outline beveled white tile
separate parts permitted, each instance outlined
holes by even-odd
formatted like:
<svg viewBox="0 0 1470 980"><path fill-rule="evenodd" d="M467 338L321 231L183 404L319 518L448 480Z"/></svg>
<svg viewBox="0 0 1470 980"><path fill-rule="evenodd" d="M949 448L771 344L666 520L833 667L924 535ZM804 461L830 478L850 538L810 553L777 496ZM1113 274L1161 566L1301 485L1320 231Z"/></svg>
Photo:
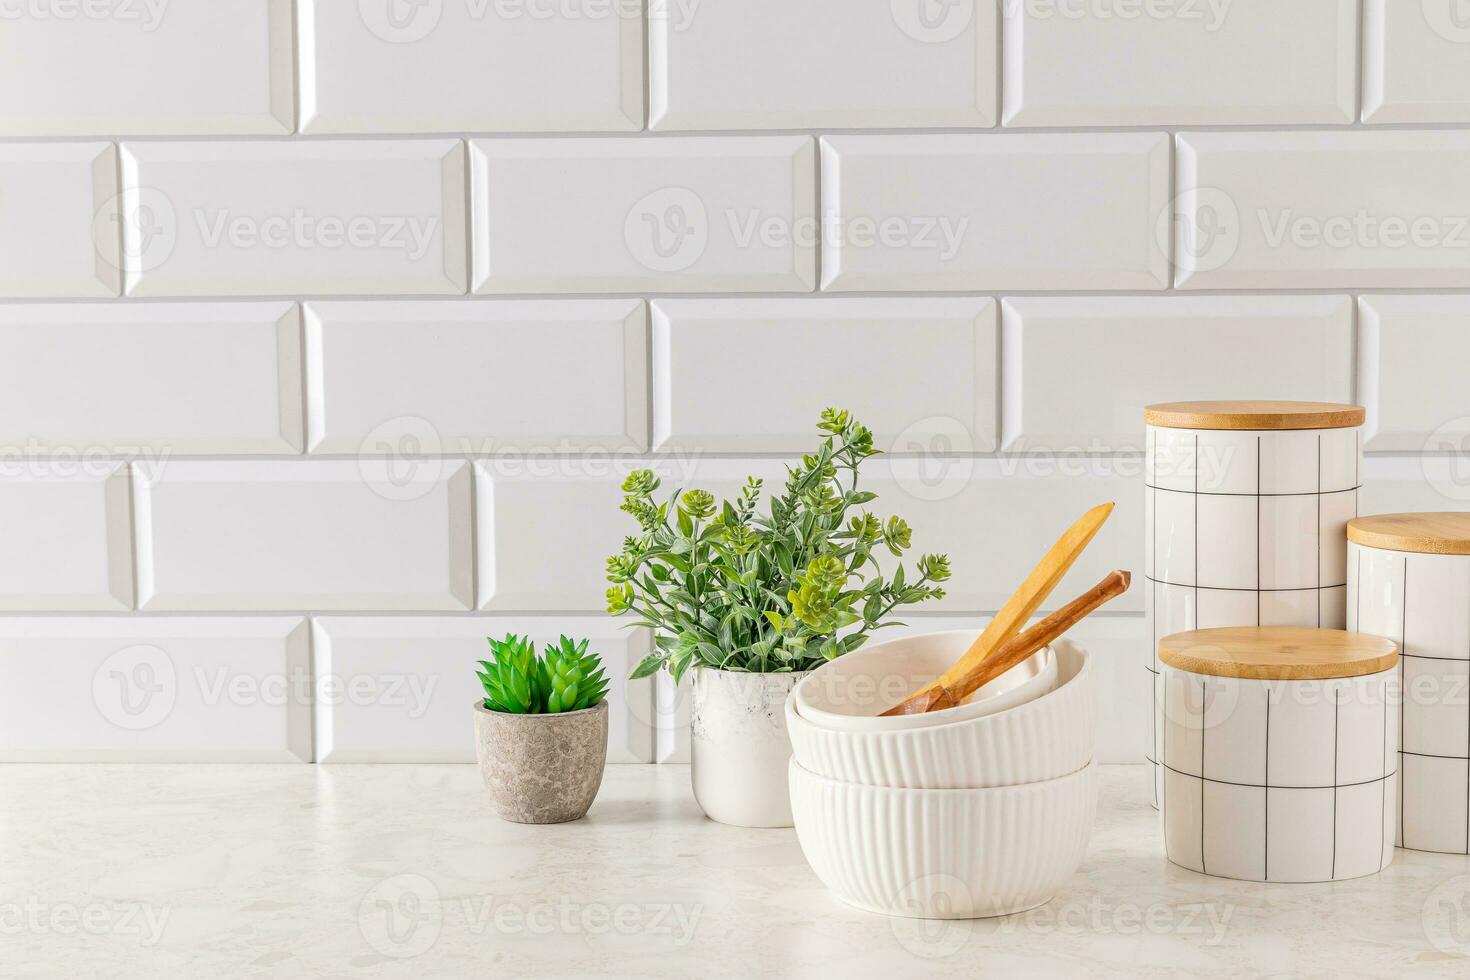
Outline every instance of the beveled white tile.
<svg viewBox="0 0 1470 980"><path fill-rule="evenodd" d="M71 610L121 610L133 607L133 568L128 467L124 463L84 462L73 456L67 461L9 459L0 478L0 521L5 529L5 546L0 551L0 610L30 611Z"/></svg>
<svg viewBox="0 0 1470 980"><path fill-rule="evenodd" d="M364 457L356 461L171 461L151 472L137 471L134 491L139 607L150 610L464 610L472 596L471 473L465 461Z"/></svg>
<svg viewBox="0 0 1470 980"><path fill-rule="evenodd" d="M1470 21L1460 0L1421 0L1415 4L1389 0L1364 0L1363 97L1362 120L1371 123L1453 123L1470 121Z"/></svg>
<svg viewBox="0 0 1470 980"><path fill-rule="evenodd" d="M823 289L832 290L1158 290L1168 281L1167 239L1156 233L1169 196L1170 146L1164 133L1028 134L838 136L822 138Z"/></svg>
<svg viewBox="0 0 1470 980"><path fill-rule="evenodd" d="M1002 305L1003 363L1006 377L1003 446L1012 451L1141 451L1144 447L1143 405L1180 400L1272 398L1343 402L1352 401L1353 306L1348 296L1250 296L1228 297L1161 296L1157 297L1008 297ZM1271 357L1262 359L1260 351L1269 346Z"/></svg>
<svg viewBox="0 0 1470 980"><path fill-rule="evenodd" d="M1358 12L1356 0L1225 0L1221 2L1126 4L1074 4L1018 1L1005 3L1005 124L1009 126L1094 126L1352 123L1356 113Z"/></svg>
<svg viewBox="0 0 1470 980"><path fill-rule="evenodd" d="M1437 443L1458 444L1470 437L1470 403L1465 402L1459 367L1470 361L1470 296L1434 295L1430 296L1360 296L1360 388L1367 415L1364 435L1368 451L1443 451Z"/></svg>
<svg viewBox="0 0 1470 980"><path fill-rule="evenodd" d="M0 136L36 136L234 134L285 134L294 128L292 0L215 0L203 3L180 0L124 0L94 3L12 4L5 15L5 56L0 61Z"/></svg>
<svg viewBox="0 0 1470 980"><path fill-rule="evenodd" d="M306 307L307 378L311 399L308 424L310 450L323 453L399 453L496 454L647 449L647 311L638 300L465 301L313 302Z"/></svg>
<svg viewBox="0 0 1470 980"><path fill-rule="evenodd" d="M393 0L345 3L340 0L299 0L303 133L429 133L547 131L625 131L643 128L643 3L536 4L511 0L455 0L399 5Z"/></svg>
<svg viewBox="0 0 1470 980"><path fill-rule="evenodd" d="M814 128L991 127L995 122L998 23L996 0L959 0L938 9L921 0L855 5L848 0L705 0L697 5L657 4L649 19L650 71L650 128L662 130L712 130Z"/></svg>
<svg viewBox="0 0 1470 980"><path fill-rule="evenodd" d="M478 140L471 143L475 293L809 291L815 287L817 242L815 147L808 136Z"/></svg>
<svg viewBox="0 0 1470 980"><path fill-rule="evenodd" d="M24 618L0 619L0 662L10 683L0 686L0 762L310 762L312 758L310 636L306 620L297 618Z"/></svg>
<svg viewBox="0 0 1470 980"><path fill-rule="evenodd" d="M184 297L220 295L461 294L466 288L465 150L458 140L299 141L123 143L121 168L124 191L123 247L126 258L128 295Z"/></svg>
<svg viewBox="0 0 1470 980"><path fill-rule="evenodd" d="M609 763L645 763L654 761L653 679L627 680L629 673L652 650L647 630L628 630L609 618L477 617L321 617L313 621L316 761L326 763L475 763L473 704L479 698L478 662L490 658L486 637L500 639L510 633L529 636L539 650L562 635L589 642L589 651L603 658L610 710L608 758Z"/></svg>
<svg viewBox="0 0 1470 980"><path fill-rule="evenodd" d="M653 306L654 448L681 451L802 451L810 448L818 434L815 426L823 408L840 404L873 431L876 446L893 453L991 452L996 446L996 303L990 299L805 299L659 300ZM861 387L850 384L853 376L865 379Z"/></svg>
<svg viewBox="0 0 1470 980"><path fill-rule="evenodd" d="M1470 163L1470 133L1459 131L1381 131L1180 133L1175 211L1177 285L1189 289L1412 288L1470 286L1470 185L1461 178Z"/></svg>
<svg viewBox="0 0 1470 980"><path fill-rule="evenodd" d="M109 142L84 143L0 143L0 271L0 297L69 298L117 297L122 279L117 150Z"/></svg>
<svg viewBox="0 0 1470 980"><path fill-rule="evenodd" d="M0 445L22 452L219 453L300 452L302 448L301 331L299 310L283 301L238 303L16 304L0 306Z"/></svg>

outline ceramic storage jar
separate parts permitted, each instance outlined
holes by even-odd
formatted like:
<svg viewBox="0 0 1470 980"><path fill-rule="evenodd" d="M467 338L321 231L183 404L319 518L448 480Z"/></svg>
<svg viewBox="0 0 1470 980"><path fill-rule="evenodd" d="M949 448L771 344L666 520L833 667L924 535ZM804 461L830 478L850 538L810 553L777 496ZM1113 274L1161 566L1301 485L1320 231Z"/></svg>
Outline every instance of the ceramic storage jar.
<svg viewBox="0 0 1470 980"><path fill-rule="evenodd" d="M1364 409L1353 405L1282 401L1209 401L1160 404L1146 408L1146 605L1149 640L1144 659L1155 708L1147 757L1153 765L1155 806L1162 788L1158 642L1172 633L1219 627L1255 625L1342 628L1346 625L1346 522L1357 514Z"/></svg>
<svg viewBox="0 0 1470 980"><path fill-rule="evenodd" d="M1164 707L1161 746L1163 765L1162 813L1167 858L1176 865L1213 876L1268 882L1316 882L1347 879L1376 873L1392 861L1397 814L1397 644L1389 639L1340 631L1292 627L1243 627L1198 631L1166 637L1159 646Z"/></svg>
<svg viewBox="0 0 1470 980"><path fill-rule="evenodd" d="M1349 629L1399 640L1402 647L1400 676L1403 692L1401 731L1399 845L1407 848L1459 854L1470 853L1470 690L1470 513L1413 513L1360 518L1349 524Z"/></svg>

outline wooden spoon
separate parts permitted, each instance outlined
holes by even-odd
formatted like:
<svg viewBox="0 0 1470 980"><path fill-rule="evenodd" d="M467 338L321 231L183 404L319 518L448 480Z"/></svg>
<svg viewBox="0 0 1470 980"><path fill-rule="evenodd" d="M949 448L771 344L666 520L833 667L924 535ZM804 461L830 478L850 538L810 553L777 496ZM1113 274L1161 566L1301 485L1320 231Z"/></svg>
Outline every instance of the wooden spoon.
<svg viewBox="0 0 1470 980"><path fill-rule="evenodd" d="M925 705L914 704L900 711L896 707L883 715L912 714L938 710L957 706L983 686L1024 661L1064 634L1079 621L1113 598L1126 592L1131 585L1131 572L1118 570L1111 573L1092 589L1015 637L949 687L940 689Z"/></svg>
<svg viewBox="0 0 1470 980"><path fill-rule="evenodd" d="M886 716L924 712L934 699L953 687L1007 641L1011 639L1046 599L1100 529L1115 507L1111 502L1094 508L1082 516L1053 546L1032 571L966 653L944 674L882 715Z"/></svg>

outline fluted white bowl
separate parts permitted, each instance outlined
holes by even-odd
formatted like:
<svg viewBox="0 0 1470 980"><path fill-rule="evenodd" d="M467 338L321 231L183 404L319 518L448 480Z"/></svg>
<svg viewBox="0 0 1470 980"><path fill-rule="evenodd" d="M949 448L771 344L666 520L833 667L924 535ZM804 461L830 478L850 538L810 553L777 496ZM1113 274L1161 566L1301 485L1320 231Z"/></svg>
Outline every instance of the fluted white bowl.
<svg viewBox="0 0 1470 980"><path fill-rule="evenodd" d="M786 701L787 728L796 761L813 774L850 783L910 789L965 789L1015 785L1058 778L1083 768L1095 756L1095 724L1094 677L1087 651L1064 638L1053 645L1058 679L1056 689L1028 702L1000 712L934 727L864 732L836 731L811 723L797 708L794 689Z"/></svg>
<svg viewBox="0 0 1470 980"><path fill-rule="evenodd" d="M794 689L796 708L805 720L824 728L843 731L892 731L936 726L992 714L1032 700L1052 689L1056 679L1056 661L1048 647L976 691L965 703L952 708L918 714L883 717L877 716L948 670L969 649L979 634L973 630L954 630L910 636L864 648L827 663L810 674Z"/></svg>
<svg viewBox="0 0 1470 980"><path fill-rule="evenodd" d="M1096 812L1098 786L1096 762L1060 779L1014 786L967 790L896 789L839 782L807 772L793 758L790 769L791 800L800 846L817 876L842 901L868 911L903 917L942 919L990 917L1024 911L1050 901L1074 874L1086 852Z"/></svg>

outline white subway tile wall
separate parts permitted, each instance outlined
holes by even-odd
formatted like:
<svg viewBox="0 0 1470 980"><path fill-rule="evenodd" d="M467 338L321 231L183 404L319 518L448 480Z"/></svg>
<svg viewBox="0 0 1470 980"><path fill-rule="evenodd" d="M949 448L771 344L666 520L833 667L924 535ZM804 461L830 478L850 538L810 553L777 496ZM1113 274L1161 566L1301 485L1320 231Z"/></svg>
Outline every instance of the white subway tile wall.
<svg viewBox="0 0 1470 980"><path fill-rule="evenodd" d="M946 599L906 618L912 629L983 624L1051 539L1088 505L1114 498L1120 508L1052 605L1116 566L1144 570L1143 403L1181 398L1264 397L1357 401L1369 408L1361 510L1470 509L1470 133L1470 23L1459 0L1161 0L1147 4L896 0L856 8L838 0L621 0L579 5L232 0L81 4L35 0L0 11L0 588L0 760L467 761L482 638L512 630L590 636L620 678L652 639L603 615L603 560L636 525L618 509L624 475L651 466L666 484L731 494L748 473L774 481L816 438L815 415L828 404L852 408L890 455L870 464L879 510L909 519L917 549L949 552L956 570ZM1138 592L1078 633L1100 651L1104 761L1141 761L1151 706L1131 680L1147 636ZM612 761L687 759L681 699L663 680L613 684Z"/></svg>

